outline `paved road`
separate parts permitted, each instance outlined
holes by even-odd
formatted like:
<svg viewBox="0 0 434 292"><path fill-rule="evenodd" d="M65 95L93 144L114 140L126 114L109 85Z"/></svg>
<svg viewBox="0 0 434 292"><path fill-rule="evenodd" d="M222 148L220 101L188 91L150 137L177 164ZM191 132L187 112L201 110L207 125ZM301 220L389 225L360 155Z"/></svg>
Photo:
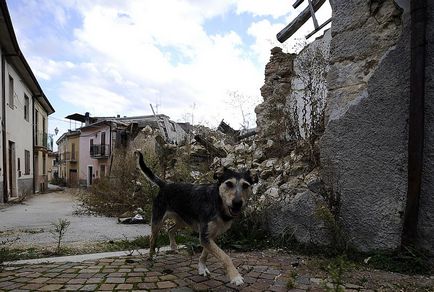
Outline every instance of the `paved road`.
<svg viewBox="0 0 434 292"><path fill-rule="evenodd" d="M81 262L63 262L44 264L9 265L0 270L0 291L32 291L36 290L51 291L112 291L116 290L129 291L166 291L179 292L202 291L272 291L315 292L328 291L323 287L336 288L330 282L329 275L321 269L315 268L316 259L294 255L276 251L249 252L243 253L230 253L231 258L244 278L244 284L236 287L229 283L223 269L222 264L212 257L208 259L207 266L211 273L210 277L198 276L197 271L198 254L191 256L184 251L178 254L160 253L152 264L141 256L127 256L88 260ZM433 291L434 283L434 278L425 276L411 276L372 270L359 269L345 274L341 288L353 292L362 291L366 292L383 291Z"/></svg>
<svg viewBox="0 0 434 292"><path fill-rule="evenodd" d="M0 240L6 238L21 238L15 243L24 246L54 244L54 237L50 232L53 228L52 223L61 218L69 220L71 224L65 235L64 242L73 243L85 243L97 241L112 240L128 238L131 239L142 235L146 235L150 234L150 226L142 224L133 225L117 224L117 218L99 217L73 214L77 207L77 203L69 190L56 192L34 196L21 204L11 205L0 210Z"/></svg>

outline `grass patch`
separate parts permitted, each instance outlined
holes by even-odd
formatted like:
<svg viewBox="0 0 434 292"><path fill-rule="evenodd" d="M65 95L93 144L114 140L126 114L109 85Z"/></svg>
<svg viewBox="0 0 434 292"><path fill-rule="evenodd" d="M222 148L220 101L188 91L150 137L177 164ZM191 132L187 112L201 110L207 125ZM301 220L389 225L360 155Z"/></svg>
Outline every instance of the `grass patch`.
<svg viewBox="0 0 434 292"><path fill-rule="evenodd" d="M63 246L58 250L57 246L49 247L43 247L37 248L33 247L29 248L15 248L4 246L0 249L0 266L3 262L10 261L32 259L61 256L76 255L105 252L126 251L132 251L149 248L149 236L140 236L131 240L125 238L120 240L94 243L80 247ZM197 252L199 245L198 237L187 234L180 234L175 237L178 244L185 245L189 251ZM167 233L163 232L159 236L157 240L157 248L160 247L169 245L169 238Z"/></svg>
<svg viewBox="0 0 434 292"><path fill-rule="evenodd" d="M357 262L362 262L372 268L411 275L420 275L418 274L426 275L433 274L434 270L432 259L430 259L427 252L413 247L404 247L402 250L393 252L378 252L370 254L355 254L352 259Z"/></svg>

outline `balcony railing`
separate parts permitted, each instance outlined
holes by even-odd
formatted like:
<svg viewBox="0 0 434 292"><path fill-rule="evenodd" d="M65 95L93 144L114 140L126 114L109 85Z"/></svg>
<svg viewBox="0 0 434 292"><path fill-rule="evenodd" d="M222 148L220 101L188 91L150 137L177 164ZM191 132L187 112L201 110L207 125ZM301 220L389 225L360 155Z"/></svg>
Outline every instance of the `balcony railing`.
<svg viewBox="0 0 434 292"><path fill-rule="evenodd" d="M48 146L48 137L47 133L37 131L35 137L35 146L43 147L47 148Z"/></svg>
<svg viewBox="0 0 434 292"><path fill-rule="evenodd" d="M93 158L106 158L108 157L110 153L110 149L108 144L103 144L99 145L95 144L90 146L90 156Z"/></svg>

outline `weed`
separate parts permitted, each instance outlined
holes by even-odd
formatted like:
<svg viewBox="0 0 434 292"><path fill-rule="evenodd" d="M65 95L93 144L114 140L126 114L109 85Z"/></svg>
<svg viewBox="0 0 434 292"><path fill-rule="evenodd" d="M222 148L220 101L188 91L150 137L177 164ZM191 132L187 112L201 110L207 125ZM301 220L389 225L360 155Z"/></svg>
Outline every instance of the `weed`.
<svg viewBox="0 0 434 292"><path fill-rule="evenodd" d="M364 260L367 265L376 269L386 270L388 271L413 275L418 274L429 274L433 272L433 267L431 263L427 252L416 248L407 246L402 249L403 250L392 252L377 252L373 254L368 255L364 255ZM361 260L362 254L355 258L355 260Z"/></svg>
<svg viewBox="0 0 434 292"><path fill-rule="evenodd" d="M52 224L54 228L54 229L49 232L52 234L55 238L56 236L57 242L56 253L59 254L61 253L61 242L67 230L70 225L70 221L66 219L58 219L58 222L53 222Z"/></svg>
<svg viewBox="0 0 434 292"><path fill-rule="evenodd" d="M325 224L330 233L331 239L330 247L332 247L331 252L335 255L342 254L346 252L349 248L348 243L349 242L342 228L332 213L330 209L325 206L319 206L316 210L315 215L322 220Z"/></svg>
<svg viewBox="0 0 434 292"><path fill-rule="evenodd" d="M19 239L17 236L17 238L1 240L0 243L0 266L6 261L13 260L15 257L15 253L13 249L10 249L10 245L14 244L12 243L18 240Z"/></svg>
<svg viewBox="0 0 434 292"><path fill-rule="evenodd" d="M334 260L330 262L326 268L326 270L331 280L331 285L327 285L327 283L324 283L323 287L326 291L331 292L339 292L344 291L343 284L344 284L343 279L344 275L348 272L352 265L348 261L345 256L339 256L334 259Z"/></svg>
<svg viewBox="0 0 434 292"><path fill-rule="evenodd" d="M113 162L110 177L103 177L95 181L91 187L85 190L80 191L79 196L82 208L93 214L118 217L127 212L131 212L140 208L146 211L145 218L149 221L152 199L156 194L159 189L145 179L136 168L136 161L133 152L122 149L118 149L114 155L116 158ZM144 150L144 156L148 165L159 174L158 160L153 151Z"/></svg>
<svg viewBox="0 0 434 292"><path fill-rule="evenodd" d="M296 271L291 271L288 276L289 276L288 279L286 286L287 289L291 289L295 288L296 283L296 279L298 275Z"/></svg>

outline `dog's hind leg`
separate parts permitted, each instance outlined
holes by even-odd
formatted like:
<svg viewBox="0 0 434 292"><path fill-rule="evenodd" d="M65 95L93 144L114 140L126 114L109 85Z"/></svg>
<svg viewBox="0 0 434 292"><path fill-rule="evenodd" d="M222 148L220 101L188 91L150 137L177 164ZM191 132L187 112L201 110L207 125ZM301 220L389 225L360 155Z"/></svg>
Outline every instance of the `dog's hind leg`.
<svg viewBox="0 0 434 292"><path fill-rule="evenodd" d="M155 254L156 243L158 236L158 234L163 224L163 220L158 221L160 222L152 222L151 231L150 242L150 246L149 257L152 258Z"/></svg>
<svg viewBox="0 0 434 292"><path fill-rule="evenodd" d="M166 215L167 217L172 219L175 223L169 228L168 233L170 242L170 246L172 251L177 251L176 237L176 233L178 230L183 228L187 226L187 225L182 219L180 216L173 212L167 212Z"/></svg>
<svg viewBox="0 0 434 292"><path fill-rule="evenodd" d="M199 275L206 276L210 275L210 271L207 269L206 264L207 259L209 254L208 250L205 248L204 247L201 255L199 259L198 270Z"/></svg>
<svg viewBox="0 0 434 292"><path fill-rule="evenodd" d="M166 211L166 209L164 205L159 201L157 197L153 205L152 221L151 226L150 247L149 256L152 260L152 258L155 254L156 241L158 237L158 234L163 224Z"/></svg>
<svg viewBox="0 0 434 292"><path fill-rule="evenodd" d="M184 224L176 220L175 219L175 224L170 227L168 233L169 237L170 245L172 251L177 251L176 235L177 230L184 228Z"/></svg>

